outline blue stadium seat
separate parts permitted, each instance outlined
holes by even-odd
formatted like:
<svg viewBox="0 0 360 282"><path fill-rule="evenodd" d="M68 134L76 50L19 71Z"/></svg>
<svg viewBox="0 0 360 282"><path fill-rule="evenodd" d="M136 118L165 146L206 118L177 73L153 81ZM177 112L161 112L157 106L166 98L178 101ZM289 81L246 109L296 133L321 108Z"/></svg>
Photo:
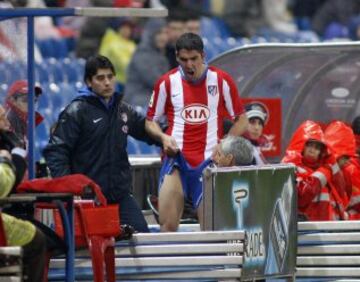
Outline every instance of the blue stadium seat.
<svg viewBox="0 0 360 282"><path fill-rule="evenodd" d="M241 37L237 38L237 43L239 47L242 46L247 45L251 43L251 40L249 38L245 37Z"/></svg>
<svg viewBox="0 0 360 282"><path fill-rule="evenodd" d="M69 51L68 46L66 39L60 38L58 39L51 39L53 46L53 47L55 50L55 52L54 57L59 59L60 58L64 58L68 56L69 55Z"/></svg>
<svg viewBox="0 0 360 282"><path fill-rule="evenodd" d="M226 39L226 44L228 45L229 49L231 49L235 48L239 46L237 39L234 37L230 37Z"/></svg>
<svg viewBox="0 0 360 282"><path fill-rule="evenodd" d="M128 138L127 146L127 150L128 154L136 155L141 154L139 144L135 139L130 136Z"/></svg>
<svg viewBox="0 0 360 282"><path fill-rule="evenodd" d="M62 96L63 106L65 106L73 100L77 95L77 89L75 84L73 83L72 83L63 82L58 84L60 89L60 95Z"/></svg>
<svg viewBox="0 0 360 282"><path fill-rule="evenodd" d="M230 49L229 44L228 46L227 40L222 38L223 37L214 37L210 42L211 45L215 46L216 50L216 53L219 54L224 52Z"/></svg>
<svg viewBox="0 0 360 282"><path fill-rule="evenodd" d="M41 63L35 65L35 80L41 84L45 83L49 83L50 79L50 77L49 72L47 68L47 64Z"/></svg>
<svg viewBox="0 0 360 282"><path fill-rule="evenodd" d="M50 38L49 39L45 39L39 40L36 41L38 47L43 58L63 58L68 56L69 54L68 43L67 45L66 39L58 38L60 39Z"/></svg>
<svg viewBox="0 0 360 282"><path fill-rule="evenodd" d="M215 57L218 53L215 46L212 45L207 38L203 38L205 54L206 56L206 60L209 61Z"/></svg>
<svg viewBox="0 0 360 282"><path fill-rule="evenodd" d="M27 76L27 67L23 62L17 61L6 61L8 62L4 62L5 71L7 74L7 84L11 85L14 81L21 79L25 79Z"/></svg>
<svg viewBox="0 0 360 282"><path fill-rule="evenodd" d="M231 35L226 25L222 20L215 18L202 17L200 21L200 24L201 36L207 38L219 37L224 38L230 37Z"/></svg>
<svg viewBox="0 0 360 282"><path fill-rule="evenodd" d="M5 99L7 94L8 86L6 83L1 83L0 81L0 104L4 105Z"/></svg>
<svg viewBox="0 0 360 282"><path fill-rule="evenodd" d="M62 64L55 58L47 58L40 64L44 65L42 67L46 70L47 70L49 78L49 82L52 82L57 83L65 81L65 76L64 71L62 68Z"/></svg>
<svg viewBox="0 0 360 282"><path fill-rule="evenodd" d="M52 109L52 105L49 99L49 93L46 92L44 88L43 89L43 94L39 97L37 105L38 106L38 110ZM44 83L43 85L45 85Z"/></svg>
<svg viewBox="0 0 360 282"><path fill-rule="evenodd" d="M54 53L55 51L53 48L52 42L51 41L47 39L42 39L44 40L37 40L36 43L38 47L43 58L45 58L54 57Z"/></svg>
<svg viewBox="0 0 360 282"><path fill-rule="evenodd" d="M71 83L75 83L78 81L82 81L82 74L83 76L82 69L80 72L80 70L77 64L78 64L77 60L76 59L74 60L67 57L67 58L60 59L59 62L65 74L66 80L67 82Z"/></svg>
<svg viewBox="0 0 360 282"><path fill-rule="evenodd" d="M139 145L140 151L141 154L146 155L153 154L153 149L152 147L154 146L149 145L146 143L139 141L137 141Z"/></svg>
<svg viewBox="0 0 360 282"><path fill-rule="evenodd" d="M35 160L40 160L42 157L42 151L48 143L49 138L50 134L50 122L46 119L44 119L44 121L36 127L35 132Z"/></svg>

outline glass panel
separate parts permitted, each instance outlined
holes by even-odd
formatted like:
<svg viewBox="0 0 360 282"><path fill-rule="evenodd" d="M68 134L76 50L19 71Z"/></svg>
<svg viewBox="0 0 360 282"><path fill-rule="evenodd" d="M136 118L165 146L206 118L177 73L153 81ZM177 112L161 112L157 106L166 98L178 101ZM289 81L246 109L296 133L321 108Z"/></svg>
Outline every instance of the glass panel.
<svg viewBox="0 0 360 282"><path fill-rule="evenodd" d="M299 124L308 118L325 124L335 119L341 120L350 123L355 116L360 114L359 94L360 86L359 80L360 72L360 58L359 45L351 43L333 43L335 44L312 45L272 45L252 46L231 50L209 63L219 67L230 73L237 83L238 88L242 97L264 97L269 98L278 97L282 99L282 127L283 153L292 134Z"/></svg>

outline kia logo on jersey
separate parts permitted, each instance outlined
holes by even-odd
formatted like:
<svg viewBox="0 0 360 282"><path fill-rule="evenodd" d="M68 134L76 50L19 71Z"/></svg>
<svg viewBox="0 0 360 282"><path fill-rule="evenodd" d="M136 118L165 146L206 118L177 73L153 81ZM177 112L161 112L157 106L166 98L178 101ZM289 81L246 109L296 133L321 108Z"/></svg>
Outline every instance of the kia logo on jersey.
<svg viewBox="0 0 360 282"><path fill-rule="evenodd" d="M186 123L193 124L201 124L207 122L210 116L210 111L207 106L199 104L191 104L184 108L181 113L181 116Z"/></svg>

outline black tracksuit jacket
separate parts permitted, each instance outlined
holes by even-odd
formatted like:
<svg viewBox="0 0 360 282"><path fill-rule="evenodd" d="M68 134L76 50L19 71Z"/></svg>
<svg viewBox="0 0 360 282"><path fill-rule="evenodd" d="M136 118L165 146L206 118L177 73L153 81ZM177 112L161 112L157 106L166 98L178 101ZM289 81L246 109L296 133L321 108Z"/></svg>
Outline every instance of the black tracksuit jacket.
<svg viewBox="0 0 360 282"><path fill-rule="evenodd" d="M94 95L83 95L76 98L61 112L55 130L50 139L49 143L44 150L44 155L52 176L57 177L75 173L81 173L91 178L101 187L104 194L110 203L116 203L125 194L130 193L132 181L131 170L126 149L127 147L127 136L130 135L137 139L146 141L152 144L152 140L146 135L145 128L145 118L138 113L129 105L121 101L121 97L115 93L112 104L108 109L105 105L99 98Z"/></svg>

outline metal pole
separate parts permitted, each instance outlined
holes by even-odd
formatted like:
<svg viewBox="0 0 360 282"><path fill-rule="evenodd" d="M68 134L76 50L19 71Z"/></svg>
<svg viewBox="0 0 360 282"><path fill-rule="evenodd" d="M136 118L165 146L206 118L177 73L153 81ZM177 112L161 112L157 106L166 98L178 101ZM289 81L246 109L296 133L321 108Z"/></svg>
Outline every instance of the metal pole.
<svg viewBox="0 0 360 282"><path fill-rule="evenodd" d="M27 19L28 23L27 28L27 55L28 63L27 67L28 87L28 123L27 130L28 142L27 146L28 154L28 165L29 179L35 178L34 148L34 144L35 136L34 132L35 126L35 121L34 92L34 71L33 73L34 65L34 16L28 16Z"/></svg>

